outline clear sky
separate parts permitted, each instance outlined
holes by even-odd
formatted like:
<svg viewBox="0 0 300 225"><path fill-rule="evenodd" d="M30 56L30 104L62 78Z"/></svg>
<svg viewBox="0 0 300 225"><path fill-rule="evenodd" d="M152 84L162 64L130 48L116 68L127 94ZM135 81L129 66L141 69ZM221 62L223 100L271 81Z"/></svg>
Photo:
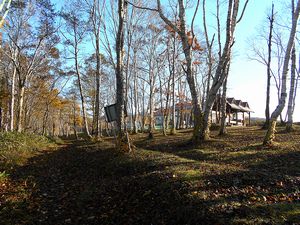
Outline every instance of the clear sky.
<svg viewBox="0 0 300 225"><path fill-rule="evenodd" d="M248 101L250 106L255 112L252 116L259 117L264 117L266 90L266 67L255 61L250 61L247 55L250 54L250 50L251 46L249 44L251 39L255 39L256 34L261 30L262 24L266 21L268 9L270 9L272 4L272 0L250 0L248 8L242 22L238 26L236 32L236 44L234 47L235 54L233 60L228 86L229 86L228 95L244 101ZM275 88L273 85L271 104L271 113L277 105L277 100ZM296 108L294 114L294 121L300 121L300 107L298 98L296 101ZM274 1L275 5L275 9L289 12L289 9L284 9L282 4L278 3L280 1ZM285 116L285 112L284 110L283 116Z"/></svg>
<svg viewBox="0 0 300 225"><path fill-rule="evenodd" d="M234 55L232 61L228 84L228 97L234 97L235 99L239 99L243 101L247 101L254 112L253 117L264 117L266 91L266 67L255 61L249 60L248 55L251 54L249 40L254 39L261 30L264 22L266 22L267 14L268 10L271 8L272 0L250 0L245 14L242 21L238 24L235 35ZM275 87L272 87L271 112L273 111L277 104L277 100ZM294 114L294 121L300 121L300 104L297 105L299 98L296 101L296 108ZM281 1L273 1L275 4L275 10L284 10L288 11L288 9L284 9ZM65 1L62 0L52 0L53 3L56 4L58 9L60 9ZM214 0L207 0L208 9L210 6ZM202 15L200 7L198 17L200 19ZM202 25L196 22L194 22L197 26ZM245 0L241 0L242 4ZM284 110L283 116L285 116L285 112Z"/></svg>
<svg viewBox="0 0 300 225"><path fill-rule="evenodd" d="M264 118L266 92L266 67L258 62L249 59L249 55L253 54L251 50L252 48L252 44L256 42L261 46L262 45L257 37L260 34L262 34L263 26L267 22L267 17L271 11L272 2L274 2L275 8L275 12L280 12L276 15L284 15L286 20L288 17L283 13L289 13L291 9L287 8L289 0L279 0L275 1L271 0L249 0L249 4L242 20L237 26L235 33L235 43L233 47L233 55L229 77L227 96L244 101L247 101L252 109L255 113L251 116ZM206 8L208 28L210 38L216 31L216 20L215 16L216 12L216 1L208 0L206 2ZM272 113L278 103L277 96L277 91L274 84L271 88L271 99L270 112ZM226 20L227 3L225 1L221 1L221 24L224 27ZM195 24L203 31L201 26L202 20L202 8L200 6ZM294 121L300 121L300 105L296 104L296 108L294 114ZM187 13L187 19L190 21L194 11ZM245 0L240 0L240 3L243 7ZM224 39L225 33L225 29L221 35ZM282 116L285 117L286 111L285 109ZM264 36L268 37L268 32ZM289 88L289 83L287 85Z"/></svg>

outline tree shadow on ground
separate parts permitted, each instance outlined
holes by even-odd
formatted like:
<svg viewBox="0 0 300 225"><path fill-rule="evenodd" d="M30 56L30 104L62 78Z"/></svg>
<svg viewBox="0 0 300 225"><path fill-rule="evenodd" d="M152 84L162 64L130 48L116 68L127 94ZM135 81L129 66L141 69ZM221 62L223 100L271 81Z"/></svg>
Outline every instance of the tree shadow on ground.
<svg viewBox="0 0 300 225"><path fill-rule="evenodd" d="M255 137L248 141L242 141L250 145L242 145L234 146L223 140L213 140L209 142L204 142L202 145L189 147L185 146L185 141L177 142L167 141L163 144L154 142L145 144L142 140L139 144L150 150L171 154L193 161L189 167L205 168L207 163L211 164L215 169L209 172L205 172L200 176L190 176L188 180L196 185L191 185L190 192L200 199L208 208L213 207L215 212L215 219L222 224L245 224L248 219L250 224L298 224L300 221L300 194L299 190L300 182L300 159L299 144L295 143L290 146L286 146L282 144L272 148L263 146L256 144L260 137ZM293 137L287 136L283 137L279 136L277 140L293 140ZM204 185L197 185L200 179ZM231 166L237 166L233 170Z"/></svg>
<svg viewBox="0 0 300 225"><path fill-rule="evenodd" d="M214 222L214 214L206 209L201 201L196 201L189 197L188 184L173 177L172 171L164 170L169 162L159 162L159 156L155 160L148 155L128 155L118 153L111 149L88 151L95 146L88 146L82 142L77 142L76 145L70 145L56 151L50 151L38 156L31 158L27 165L17 168L11 177L14 182L24 185L24 192L28 193L25 199L6 201L2 207L0 221L6 224L209 224ZM171 164L186 164L179 161Z"/></svg>
<svg viewBox="0 0 300 225"><path fill-rule="evenodd" d="M80 141L55 151L50 151L30 159L27 165L17 168L11 176L15 183L22 184L27 196L19 201L15 199L11 199L2 205L1 219L3 224L170 224L244 224L247 219L253 224L285 224L296 222L299 215L299 196L296 192L296 188L300 186L299 176L300 168L300 155L298 151L276 154L249 162L251 156L242 155L243 170L220 170L216 168L211 171L191 176L187 179L168 167L179 168L184 167L187 171L196 169L205 162L217 162L221 164L229 164L239 160L239 156L217 160L216 152L206 153L200 152L185 145L183 140L176 146L166 148L162 145L155 151L146 151L139 149L133 154L121 154L112 149L109 144L97 144ZM277 212L281 212L285 219L276 220ZM288 214L292 211L286 204L291 204L294 213ZM216 142L215 150L220 145Z"/></svg>
<svg viewBox="0 0 300 225"><path fill-rule="evenodd" d="M300 222L300 194L299 190L300 182L300 152L287 152L284 153L269 155L262 160L260 160L255 163L249 163L244 165L245 170L234 171L217 174L206 175L203 179L208 180L210 184L198 191L213 191L219 193L215 201L222 201L216 204L226 203L226 205L231 206L237 201L243 205L248 205L247 210L241 206L232 211L231 220L227 222L232 223L238 215L243 215L242 210L248 213L247 217L260 218L261 222L257 221L252 223L259 224L263 222L271 224L296 224Z"/></svg>
<svg viewBox="0 0 300 225"><path fill-rule="evenodd" d="M203 142L199 144L194 144L189 140L185 138L176 137L172 138L169 137L165 140L156 140L152 141L144 140L140 140L133 143L138 147L156 152L167 153L178 156L184 158L188 160L207 161L212 161L219 159L213 151L216 150L220 151L225 151L232 148L232 145L228 142L222 141L224 140L213 139Z"/></svg>

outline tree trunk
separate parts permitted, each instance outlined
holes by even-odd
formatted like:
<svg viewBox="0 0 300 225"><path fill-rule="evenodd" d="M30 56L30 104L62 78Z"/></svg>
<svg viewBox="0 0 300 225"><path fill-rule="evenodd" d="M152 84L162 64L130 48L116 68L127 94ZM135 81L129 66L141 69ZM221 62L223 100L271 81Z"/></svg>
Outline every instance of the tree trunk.
<svg viewBox="0 0 300 225"><path fill-rule="evenodd" d="M49 108L49 104L47 101L46 105L46 109L44 113L43 119L42 134L42 135L46 135L46 127L48 120Z"/></svg>
<svg viewBox="0 0 300 225"><path fill-rule="evenodd" d="M3 123L3 111L0 105L0 133L2 131Z"/></svg>
<svg viewBox="0 0 300 225"><path fill-rule="evenodd" d="M74 112L73 119L73 127L74 133L76 140L80 139L78 137L77 130L76 115L76 104L74 99L73 106L73 114Z"/></svg>
<svg viewBox="0 0 300 225"><path fill-rule="evenodd" d="M229 0L228 7L227 19L226 34L226 38L223 50L223 52L219 61L217 67L211 88L206 99L205 107L204 111L203 116L200 134L200 139L205 140L209 139L210 135L210 124L211 122L209 118L212 108L214 102L217 94L226 77L226 71L230 63L231 53L231 49L233 44L234 39L233 35L234 33L237 21L237 17L239 6L239 0Z"/></svg>
<svg viewBox="0 0 300 225"><path fill-rule="evenodd" d="M295 80L296 70L296 52L295 45L292 50L291 59L292 64L291 65L291 79L288 104L288 108L287 112L288 120L286 126L286 130L287 132L291 132L293 129L293 115L294 97L296 89L295 88L295 84L296 78Z"/></svg>
<svg viewBox="0 0 300 225"><path fill-rule="evenodd" d="M212 48L213 40L210 44L210 42L208 38L208 32L206 22L206 9L205 3L206 5L206 0L204 0L203 3L202 7L203 11L203 24L205 37L207 49L207 64L208 68L207 77L206 92L204 89L203 99L208 95L210 88L210 84L212 73L213 61L212 52ZM214 40L214 37L213 38Z"/></svg>
<svg viewBox="0 0 300 225"><path fill-rule="evenodd" d="M75 71L77 76L78 86L80 94L82 111L83 118L84 124L84 131L86 135L90 138L91 138L91 136L89 132L86 110L85 105L85 98L84 98L82 86L81 81L81 75L78 60L78 51L79 53L78 45L80 42L80 37L78 37L78 29L76 21L71 24L73 25L72 30L73 28L74 42L74 55Z"/></svg>
<svg viewBox="0 0 300 225"><path fill-rule="evenodd" d="M175 85L175 73L173 70L172 75L172 126L171 133L172 135L176 134L176 102ZM177 119L178 121L178 118Z"/></svg>
<svg viewBox="0 0 300 225"><path fill-rule="evenodd" d="M16 72L16 68L14 67L12 78L11 90L11 94L10 109L10 116L9 129L11 132L14 131L14 113L15 97L15 86Z"/></svg>
<svg viewBox="0 0 300 225"><path fill-rule="evenodd" d="M267 71L267 81L266 100L266 105L265 114L266 120L264 125L263 126L264 130L265 129L269 126L270 118L270 108L269 110L270 104L270 91L271 73L271 62L272 56L271 58L272 50L272 36L273 32L274 14L274 4L272 4L272 6L271 17L269 18L270 24L269 34L268 43L268 52Z"/></svg>
<svg viewBox="0 0 300 225"><path fill-rule="evenodd" d="M227 78L225 78L225 80L223 84L223 90L221 102L221 124L220 128L219 135L222 135L227 134L226 124L226 120L227 116L226 110L227 100L226 102L227 94Z"/></svg>
<svg viewBox="0 0 300 225"><path fill-rule="evenodd" d="M165 112L163 108L163 88L162 81L161 77L159 77L160 91L160 104L162 119L162 132L164 136L167 136L166 132L165 123Z"/></svg>
<svg viewBox="0 0 300 225"><path fill-rule="evenodd" d="M18 115L17 128L17 132L22 132L23 126L22 128L22 123L24 111L24 100L25 88L22 84L19 89L19 104Z"/></svg>
<svg viewBox="0 0 300 225"><path fill-rule="evenodd" d="M134 79L133 81L134 85L133 83L134 88L133 92L134 98L134 107L133 124L133 133L136 134L137 132L137 128L136 124L137 122L138 106L137 101L138 101L137 84L137 79L136 62L137 64L136 59L136 51L134 48L134 54L133 67Z"/></svg>
<svg viewBox="0 0 300 225"><path fill-rule="evenodd" d="M300 0L297 1L297 6L295 10L293 10L292 21L292 26L285 54L283 67L282 72L282 77L281 96L279 102L276 108L273 112L270 120L271 124L269 125L268 130L264 139L263 144L266 145L272 145L274 141L275 135L275 130L277 118L278 118L285 106L287 95L287 91L286 87L287 83L287 76L289 64L290 57L293 46L297 28L298 18L299 20L300 4Z"/></svg>
<svg viewBox="0 0 300 225"><path fill-rule="evenodd" d="M186 66L186 71L187 81L191 92L193 109L194 121L194 127L192 139L193 142L197 142L199 141L199 137L201 124L202 115L199 102L199 95L197 91L196 86L195 80L192 71L192 66L191 51L191 47L188 42L187 37L185 33L185 24L181 22L181 26L184 26L181 30L181 38L184 51L185 58L187 63ZM184 18L184 16L180 16L180 18Z"/></svg>
<svg viewBox="0 0 300 225"><path fill-rule="evenodd" d="M167 90L166 98L165 107L164 120L165 128L166 132L169 128L170 111L169 103L170 99L170 80L172 79L168 79Z"/></svg>
<svg viewBox="0 0 300 225"><path fill-rule="evenodd" d="M149 84L150 82L149 89L150 87L149 94L149 108L150 114L149 129L149 133L148 137L149 139L153 139L154 138L153 134L154 124L154 84L152 66L151 60L150 59L149 72Z"/></svg>
<svg viewBox="0 0 300 225"><path fill-rule="evenodd" d="M118 0L118 11L119 19L118 30L116 40L116 54L117 58L116 73L116 81L117 91L116 95L117 101L117 139L117 149L120 151L131 152L130 142L126 128L125 111L125 98L128 96L125 96L126 90L125 82L123 61L124 57L124 21L127 9L127 3L123 0Z"/></svg>
<svg viewBox="0 0 300 225"><path fill-rule="evenodd" d="M93 134L95 134L96 138L99 139L101 138L101 132L100 109L100 100L101 92L100 94L101 80L101 67L100 46L100 26L102 22L102 15L100 7L100 1L98 0L93 0L90 11L90 15L92 23L93 29L92 31L95 39L95 43L96 65L96 72L95 76L96 80L96 88L94 109L93 120ZM103 6L104 8L104 3Z"/></svg>
<svg viewBox="0 0 300 225"><path fill-rule="evenodd" d="M199 142L201 123L202 115L199 102L199 98L195 83L194 77L192 73L192 68L191 51L190 47L187 47L186 44L183 44L183 45L185 56L187 63L186 76L187 74L187 80L191 92L193 109L194 121L194 127L192 139L193 142Z"/></svg>
<svg viewBox="0 0 300 225"><path fill-rule="evenodd" d="M101 83L100 70L101 61L100 56L100 41L98 35L95 35L96 41L95 40L96 48L96 87L95 112L94 127L95 135L98 139L99 138L101 137L100 126L99 121L100 123L100 87Z"/></svg>
<svg viewBox="0 0 300 225"><path fill-rule="evenodd" d="M142 116L141 121L142 119L142 124L141 129L143 134L145 131L145 124L146 118L144 117L146 117L145 113L146 115L145 110L145 87L143 82L142 91Z"/></svg>
<svg viewBox="0 0 300 225"><path fill-rule="evenodd" d="M76 68L76 72L78 81L78 87L80 92L81 104L82 108L82 112L84 124L84 130L86 135L90 138L91 138L91 136L89 132L89 129L88 124L86 111L85 106L85 101L82 88L81 81L80 73L78 63L77 56L75 59Z"/></svg>
<svg viewBox="0 0 300 225"><path fill-rule="evenodd" d="M176 134L176 101L175 84L175 66L176 42L176 35L174 35L173 39L173 43L172 50L173 48L172 57L172 119L172 126L171 133L172 135Z"/></svg>
<svg viewBox="0 0 300 225"><path fill-rule="evenodd" d="M180 28L177 27L177 24L174 25L172 22L165 17L162 11L161 6L160 0L157 0L158 11L160 16L162 20L179 34L181 40L186 62L186 67L185 71L187 79L188 84L190 89L192 100L194 119L194 127L192 141L194 142L198 142L200 135L200 126L201 128L202 115L199 102L199 93L197 92L195 80L192 71L191 47L191 46L188 41L188 37L186 33L185 9L185 8L183 0L178 0L179 6L179 14Z"/></svg>
<svg viewBox="0 0 300 225"><path fill-rule="evenodd" d="M78 86L80 94L82 110L83 119L84 123L84 130L86 135L90 138L91 138L91 136L89 132L89 129L88 124L86 111L85 106L85 101L84 97L83 92L81 81L81 76L78 61L78 49L77 42L78 44L76 37L76 28L74 29L75 39L75 50L74 48L75 56L74 58L75 62L75 68L78 82Z"/></svg>

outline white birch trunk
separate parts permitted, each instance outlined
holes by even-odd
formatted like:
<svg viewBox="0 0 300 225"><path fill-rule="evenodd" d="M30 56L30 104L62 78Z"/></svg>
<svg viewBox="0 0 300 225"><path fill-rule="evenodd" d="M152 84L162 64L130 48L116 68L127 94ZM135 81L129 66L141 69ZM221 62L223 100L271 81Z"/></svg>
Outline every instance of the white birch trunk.
<svg viewBox="0 0 300 225"><path fill-rule="evenodd" d="M23 127L22 126L23 117L24 111L24 101L25 87L23 86L21 86L19 92L20 90L19 97L19 104L18 115L17 128L17 132L22 132Z"/></svg>
<svg viewBox="0 0 300 225"><path fill-rule="evenodd" d="M116 52L117 58L116 71L117 94L116 92L117 102L117 137L117 149L120 151L129 152L132 150L131 147L130 142L126 128L125 109L125 98L128 96L125 96L126 91L126 87L124 73L124 61L123 63L124 57L124 27L125 17L127 9L127 3L123 0L118 0L118 11L119 19L118 30L116 40Z"/></svg>
<svg viewBox="0 0 300 225"><path fill-rule="evenodd" d="M291 75L290 88L289 95L288 106L287 115L288 119L286 127L286 131L290 133L293 129L293 122L294 96L296 91L295 87L296 79L295 80L296 74L296 52L295 45L292 50L291 61L292 61L291 68Z"/></svg>
<svg viewBox="0 0 300 225"><path fill-rule="evenodd" d="M292 20L292 27L290 33L288 42L285 54L283 67L281 80L282 79L281 93L278 105L271 115L270 122L267 133L266 134L263 143L265 145L272 145L274 141L275 137L275 132L277 120L279 116L282 112L284 108L286 103L287 93L287 78L289 63L291 53L294 43L294 41L297 29L297 25L299 17L300 7L300 0L298 0L297 3L295 10L293 13Z"/></svg>
<svg viewBox="0 0 300 225"><path fill-rule="evenodd" d="M14 114L15 98L15 86L16 72L16 68L14 67L12 78L11 90L11 94L10 109L10 114L9 129L11 132L14 131Z"/></svg>

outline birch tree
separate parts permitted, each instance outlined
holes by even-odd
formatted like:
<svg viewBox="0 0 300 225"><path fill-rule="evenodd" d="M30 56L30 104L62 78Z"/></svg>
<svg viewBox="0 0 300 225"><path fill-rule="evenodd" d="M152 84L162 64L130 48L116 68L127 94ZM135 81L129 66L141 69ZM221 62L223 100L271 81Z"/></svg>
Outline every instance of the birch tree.
<svg viewBox="0 0 300 225"><path fill-rule="evenodd" d="M272 8L271 15L268 19L270 24L269 27L268 46L268 51L267 70L267 81L266 100L266 105L265 114L266 120L264 126L264 128L267 128L269 126L270 120L270 92L271 74L271 62L272 56L271 58L272 50L272 38L273 32L274 14L274 4L272 4Z"/></svg>
<svg viewBox="0 0 300 225"><path fill-rule="evenodd" d="M223 49L221 54L220 59L217 65L216 71L213 79L212 86L211 86L206 99L204 108L203 113L203 117L201 129L200 134L200 139L204 140L209 139L210 133L210 121L209 116L212 109L213 104L216 98L216 96L219 90L227 76L228 68L230 66L230 62L232 53L232 48L234 44L234 35L236 26L238 22L240 22L244 14L246 7L249 1L247 0L242 8L242 11L239 17L240 4L240 0L229 0L228 3L227 13L226 28L226 35Z"/></svg>
<svg viewBox="0 0 300 225"><path fill-rule="evenodd" d="M118 29L116 39L116 53L117 61L115 70L116 76L116 88L117 86L116 95L117 101L116 105L117 109L117 149L121 151L131 152L131 145L128 134L126 126L125 110L126 98L128 96L125 96L126 91L124 71L124 26L127 10L127 3L123 0L118 0Z"/></svg>
<svg viewBox="0 0 300 225"><path fill-rule="evenodd" d="M286 126L286 130L287 132L291 132L293 129L293 119L294 103L296 92L296 52L295 45L292 50L291 57L291 72L290 87L288 103L287 116L288 118Z"/></svg>
<svg viewBox="0 0 300 225"><path fill-rule="evenodd" d="M104 23L102 18L104 9L105 7L105 0L103 2L98 0L90 0L88 1L86 0L88 9L90 23L91 25L91 32L93 37L96 60L96 68L95 72L96 84L95 103L95 107L93 119L93 131L95 132L95 136L99 139L101 135L100 120L100 100L101 92L100 94L101 78L101 68L100 45L101 41L100 39L102 23Z"/></svg>
<svg viewBox="0 0 300 225"><path fill-rule="evenodd" d="M28 2L21 4L14 4L8 17L7 16L9 23L5 30L7 37L5 41L9 44L7 50L2 52L12 61L13 65L11 96L11 108L14 109L14 91L15 82L17 82L18 109L17 116L17 131L20 132L23 130L25 89L28 83L39 70L39 68L44 66L47 61L51 51L58 41L55 34L56 31L54 26L55 14L52 3L51 5L49 1L43 1L35 4ZM10 129L12 130L14 125L14 113L11 111ZM32 19L36 20L35 24L31 24Z"/></svg>
<svg viewBox="0 0 300 225"><path fill-rule="evenodd" d="M263 126L264 129L267 129L270 119L270 98L271 82L271 78L273 77L276 84L277 89L279 89L280 85L281 84L277 82L277 78L272 68L272 59L273 57L272 52L274 51L273 46L275 44L274 48L277 50L276 54L278 55L277 59L278 61L277 66L277 70L281 69L281 63L280 57L281 47L279 44L281 40L282 39L277 37L279 37L275 31L275 35L274 33L274 25L275 19L274 4L272 4L271 13L268 17L268 31L264 30L262 31L262 35L259 35L267 45L267 52L265 52L264 48L254 43L252 49L254 55L249 58L258 62L265 66L266 66L266 75L267 80L266 93L265 118L265 122ZM267 37L265 37L265 33L269 33Z"/></svg>
<svg viewBox="0 0 300 225"><path fill-rule="evenodd" d="M294 6L294 0L292 0L292 26L290 32L288 41L284 58L284 62L283 67L281 79L282 80L281 93L278 105L272 113L270 119L270 123L268 127L268 130L265 136L263 143L265 145L272 145L274 141L277 119L285 107L287 95L287 79L289 63L292 49L294 44L294 40L296 35L297 27L299 18L300 6L300 0L298 0L296 4Z"/></svg>
<svg viewBox="0 0 300 225"><path fill-rule="evenodd" d="M83 15L80 9L80 2L76 2L71 9L68 10L61 13L62 18L66 21L66 26L67 36L62 31L62 34L66 40L66 44L70 47L69 53L71 54L70 58L73 60L75 72L77 77L77 82L81 100L81 104L84 123L85 134L89 137L91 137L89 130L86 108L86 104L82 86L81 82L81 78L82 74L81 75L80 60L80 46L84 40L86 33L86 21L82 21Z"/></svg>
<svg viewBox="0 0 300 225"><path fill-rule="evenodd" d="M213 82L207 93L204 109L201 109L199 101L200 99L200 94L196 87L195 75L193 74L192 63L192 49L195 38L194 27L194 22L200 2L200 0L196 1L196 6L190 27L191 31L188 31L186 20L186 6L183 0L178 0L178 22L172 22L165 14L162 8L161 1L157 0L157 8L152 8L136 6L138 8L150 10L158 12L158 13L162 20L178 34L181 41L185 59L185 64L183 68L185 72L191 95L193 108L194 122L194 128L192 140L194 142L209 139L210 131L209 133L210 123L209 116L214 102L216 98L216 95L223 83L227 75L226 72L230 63L231 53L231 49L234 43L234 34L237 23L242 20L248 1L246 0L239 17L240 1L238 0L229 0L228 5L226 25L226 35L223 49L220 60L218 63Z"/></svg>

